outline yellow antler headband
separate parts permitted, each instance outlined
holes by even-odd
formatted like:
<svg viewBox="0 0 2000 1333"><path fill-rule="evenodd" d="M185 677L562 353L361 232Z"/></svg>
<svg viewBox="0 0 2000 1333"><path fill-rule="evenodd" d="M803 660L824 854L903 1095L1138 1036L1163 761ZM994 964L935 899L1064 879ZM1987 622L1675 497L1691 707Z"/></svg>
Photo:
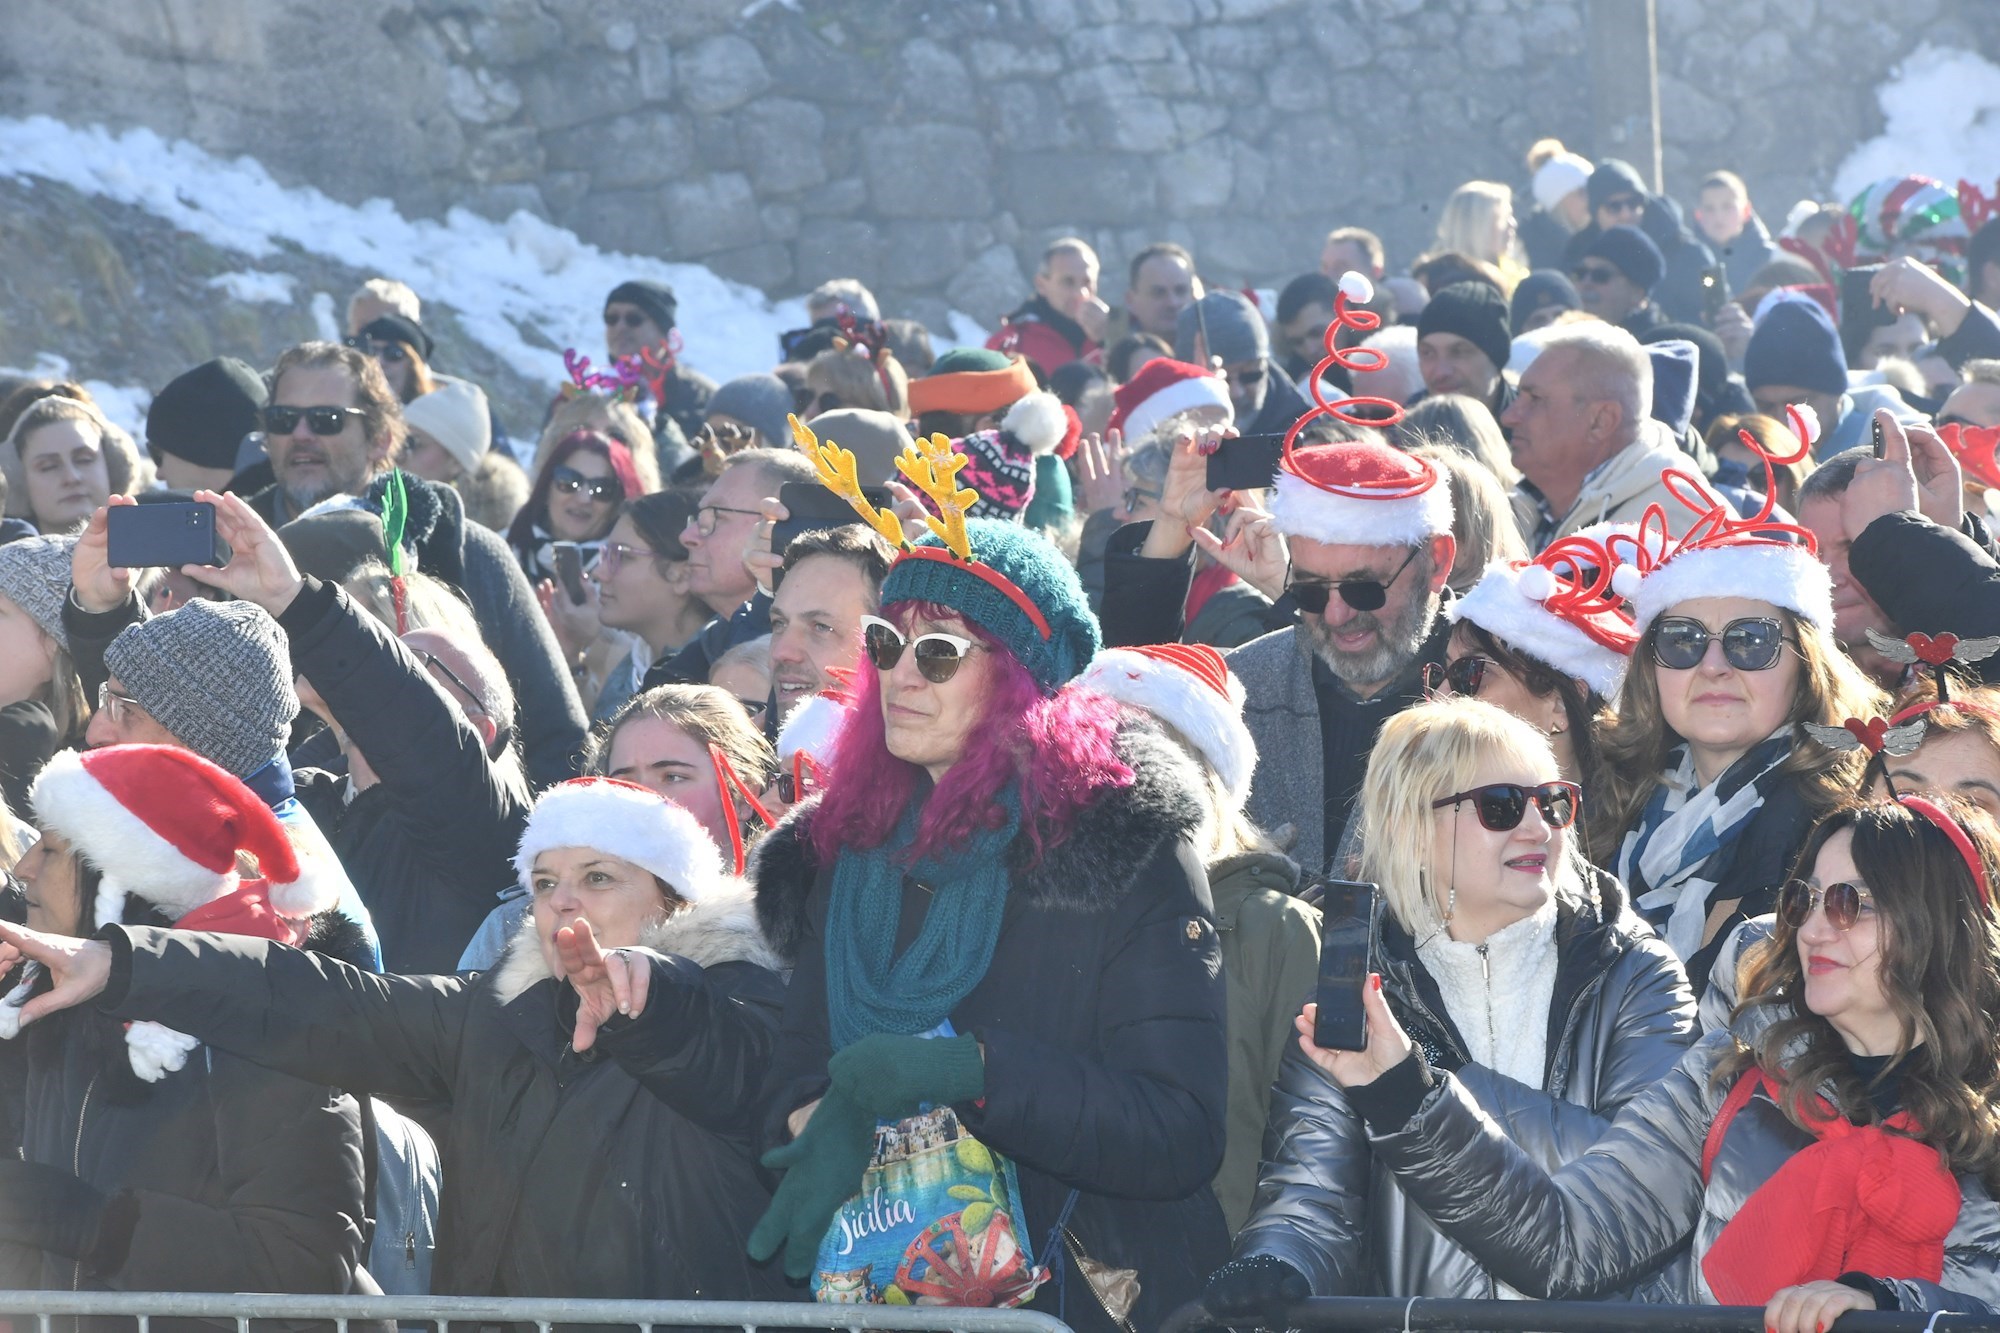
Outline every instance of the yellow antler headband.
<svg viewBox="0 0 2000 1333"><path fill-rule="evenodd" d="M939 517L925 517L928 528L957 558L971 563L973 558L966 526L966 511L980 499L977 491L959 483L956 476L969 460L952 450L950 441L941 433L907 444L896 460L897 470L938 507ZM830 440L823 441L794 415L789 418L795 444L814 464L822 484L848 502L875 531L901 550L914 549L897 514L871 505L858 480L856 459L851 451Z"/></svg>

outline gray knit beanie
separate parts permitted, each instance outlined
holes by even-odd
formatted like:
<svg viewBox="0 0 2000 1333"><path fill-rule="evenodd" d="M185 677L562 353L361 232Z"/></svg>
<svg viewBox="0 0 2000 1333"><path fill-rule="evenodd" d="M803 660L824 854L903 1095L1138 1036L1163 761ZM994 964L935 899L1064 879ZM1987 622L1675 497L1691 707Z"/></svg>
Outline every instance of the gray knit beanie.
<svg viewBox="0 0 2000 1333"><path fill-rule="evenodd" d="M71 553L77 539L73 536L34 536L0 545L0 593L20 607L66 652L69 646L62 620L62 607L71 585Z"/></svg>
<svg viewBox="0 0 2000 1333"><path fill-rule="evenodd" d="M105 651L105 667L150 715L194 751L238 777L248 777L282 754L299 707L285 634L270 614L248 602L198 600L123 630Z"/></svg>

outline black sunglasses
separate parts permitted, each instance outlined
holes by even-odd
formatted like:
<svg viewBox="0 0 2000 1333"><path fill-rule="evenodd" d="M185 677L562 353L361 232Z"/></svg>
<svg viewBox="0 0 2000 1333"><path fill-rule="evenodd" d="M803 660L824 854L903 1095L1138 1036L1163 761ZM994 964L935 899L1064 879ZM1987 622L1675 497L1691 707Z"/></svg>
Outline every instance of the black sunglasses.
<svg viewBox="0 0 2000 1333"><path fill-rule="evenodd" d="M607 310L603 317L607 328L617 327L622 323L625 328L637 329L649 320L650 316L638 310L626 310L622 312L615 312Z"/></svg>
<svg viewBox="0 0 2000 1333"><path fill-rule="evenodd" d="M1574 270L1572 276L1576 282L1602 285L1611 282L1620 276L1620 271L1612 266L1583 265Z"/></svg>
<svg viewBox="0 0 2000 1333"><path fill-rule="evenodd" d="M1474 655L1468 655L1447 663L1426 663L1423 670L1424 686L1428 694L1435 695L1446 692L1463 697L1476 697L1481 687L1488 669L1494 665L1489 659Z"/></svg>
<svg viewBox="0 0 2000 1333"><path fill-rule="evenodd" d="M1320 580L1288 581L1286 588L1302 611L1317 615L1324 613L1333 594L1337 592L1345 604L1353 610L1367 612L1379 610L1386 604L1388 590L1415 559L1422 546L1415 546L1387 580L1350 579L1333 582Z"/></svg>
<svg viewBox="0 0 2000 1333"><path fill-rule="evenodd" d="M585 489L593 502L614 502L623 498L623 487L616 477L606 477L590 478L568 466L559 466L554 469L552 480L553 489L564 494L574 494Z"/></svg>
<svg viewBox="0 0 2000 1333"><path fill-rule="evenodd" d="M967 638L940 632L925 633L911 642L890 622L871 616L863 616L864 647L874 666L883 673L893 670L900 660L906 647L914 650L915 662L920 674L931 683L943 684L954 676L967 655L979 646Z"/></svg>
<svg viewBox="0 0 2000 1333"><path fill-rule="evenodd" d="M350 407L330 406L296 407L272 405L262 409L262 421L266 435L283 436L292 434L303 417L314 435L328 437L339 435L349 417L362 417L362 410Z"/></svg>
<svg viewBox="0 0 2000 1333"><path fill-rule="evenodd" d="M1609 199L1599 206L1601 211L1617 213L1643 211L1645 205L1642 198L1632 195L1624 195Z"/></svg>
<svg viewBox="0 0 2000 1333"><path fill-rule="evenodd" d="M407 349L401 344L391 341L381 341L358 335L344 340L345 345L388 363L402 363L408 355Z"/></svg>
<svg viewBox="0 0 2000 1333"><path fill-rule="evenodd" d="M1659 620L1654 627L1653 657L1657 664L1668 669L1687 670L1701 665L1712 639L1720 638L1725 660L1736 669L1750 671L1768 670L1776 664L1785 644L1798 642L1784 634L1781 622L1769 617L1745 617L1730 622L1717 634L1699 621L1684 617L1669 617Z"/></svg>
<svg viewBox="0 0 2000 1333"><path fill-rule="evenodd" d="M1579 785L1566 781L1552 781L1532 788L1512 783L1492 784L1457 793L1434 801L1433 810L1454 807L1467 800L1473 801L1481 824L1491 832L1507 832L1519 827L1531 798L1550 829L1565 829L1574 822L1580 810L1582 795Z"/></svg>
<svg viewBox="0 0 2000 1333"><path fill-rule="evenodd" d="M1798 880L1786 882L1780 893L1778 911L1786 925L1796 930L1803 927L1810 918L1814 909L1823 903L1829 923L1842 932L1851 928L1859 919L1875 911L1872 895L1863 887L1844 881L1819 888Z"/></svg>

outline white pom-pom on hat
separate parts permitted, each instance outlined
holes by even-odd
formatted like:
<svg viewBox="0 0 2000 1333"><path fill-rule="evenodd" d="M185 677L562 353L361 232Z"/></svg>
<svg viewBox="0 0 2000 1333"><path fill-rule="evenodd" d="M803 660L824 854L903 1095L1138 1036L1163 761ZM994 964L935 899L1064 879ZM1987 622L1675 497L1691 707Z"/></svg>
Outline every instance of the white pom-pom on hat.
<svg viewBox="0 0 2000 1333"><path fill-rule="evenodd" d="M1793 404L1789 410L1797 415L1799 424L1803 427L1805 442L1810 445L1817 442L1821 435L1822 427L1816 412L1809 404Z"/></svg>
<svg viewBox="0 0 2000 1333"><path fill-rule="evenodd" d="M1620 597L1629 602L1636 600L1643 581L1643 574L1636 565L1629 563L1621 563L1615 567L1611 580L1612 590Z"/></svg>
<svg viewBox="0 0 2000 1333"><path fill-rule="evenodd" d="M1516 586L1522 595L1535 602L1545 602L1556 590L1556 579L1552 571L1543 565L1531 564L1521 570L1516 581Z"/></svg>
<svg viewBox="0 0 2000 1333"><path fill-rule="evenodd" d="M1350 304L1366 305L1373 300L1375 290L1372 281L1364 274L1355 270L1350 270L1341 276L1338 282L1338 288L1341 294L1345 296Z"/></svg>

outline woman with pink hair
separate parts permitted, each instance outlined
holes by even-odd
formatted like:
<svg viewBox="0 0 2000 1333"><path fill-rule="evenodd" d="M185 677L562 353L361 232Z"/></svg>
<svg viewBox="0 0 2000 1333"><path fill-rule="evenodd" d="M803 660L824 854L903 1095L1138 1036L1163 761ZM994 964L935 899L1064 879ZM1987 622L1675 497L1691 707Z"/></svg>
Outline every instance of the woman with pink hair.
<svg viewBox="0 0 2000 1333"><path fill-rule="evenodd" d="M1099 632L1074 571L1048 541L1014 524L971 519L950 551L931 536L903 553L883 584L881 617L863 621L867 656L824 795L800 806L761 843L752 869L761 924L794 969L768 1091L767 1166L786 1172L774 1203L750 1238L753 1257L784 1251L789 1275L812 1278L819 1299L1029 1305L1094 1333L1126 1319L1150 1328L1199 1291L1199 1275L1227 1254L1228 1236L1209 1185L1223 1154L1226 1065L1218 943L1195 837L1202 821L1201 780L1185 753L1101 694L1071 685L1098 648ZM1092 1285L1085 1262L1137 1271L1136 1305L1127 1284ZM925 1179L955 1179L949 1190L925 1191Z"/></svg>

